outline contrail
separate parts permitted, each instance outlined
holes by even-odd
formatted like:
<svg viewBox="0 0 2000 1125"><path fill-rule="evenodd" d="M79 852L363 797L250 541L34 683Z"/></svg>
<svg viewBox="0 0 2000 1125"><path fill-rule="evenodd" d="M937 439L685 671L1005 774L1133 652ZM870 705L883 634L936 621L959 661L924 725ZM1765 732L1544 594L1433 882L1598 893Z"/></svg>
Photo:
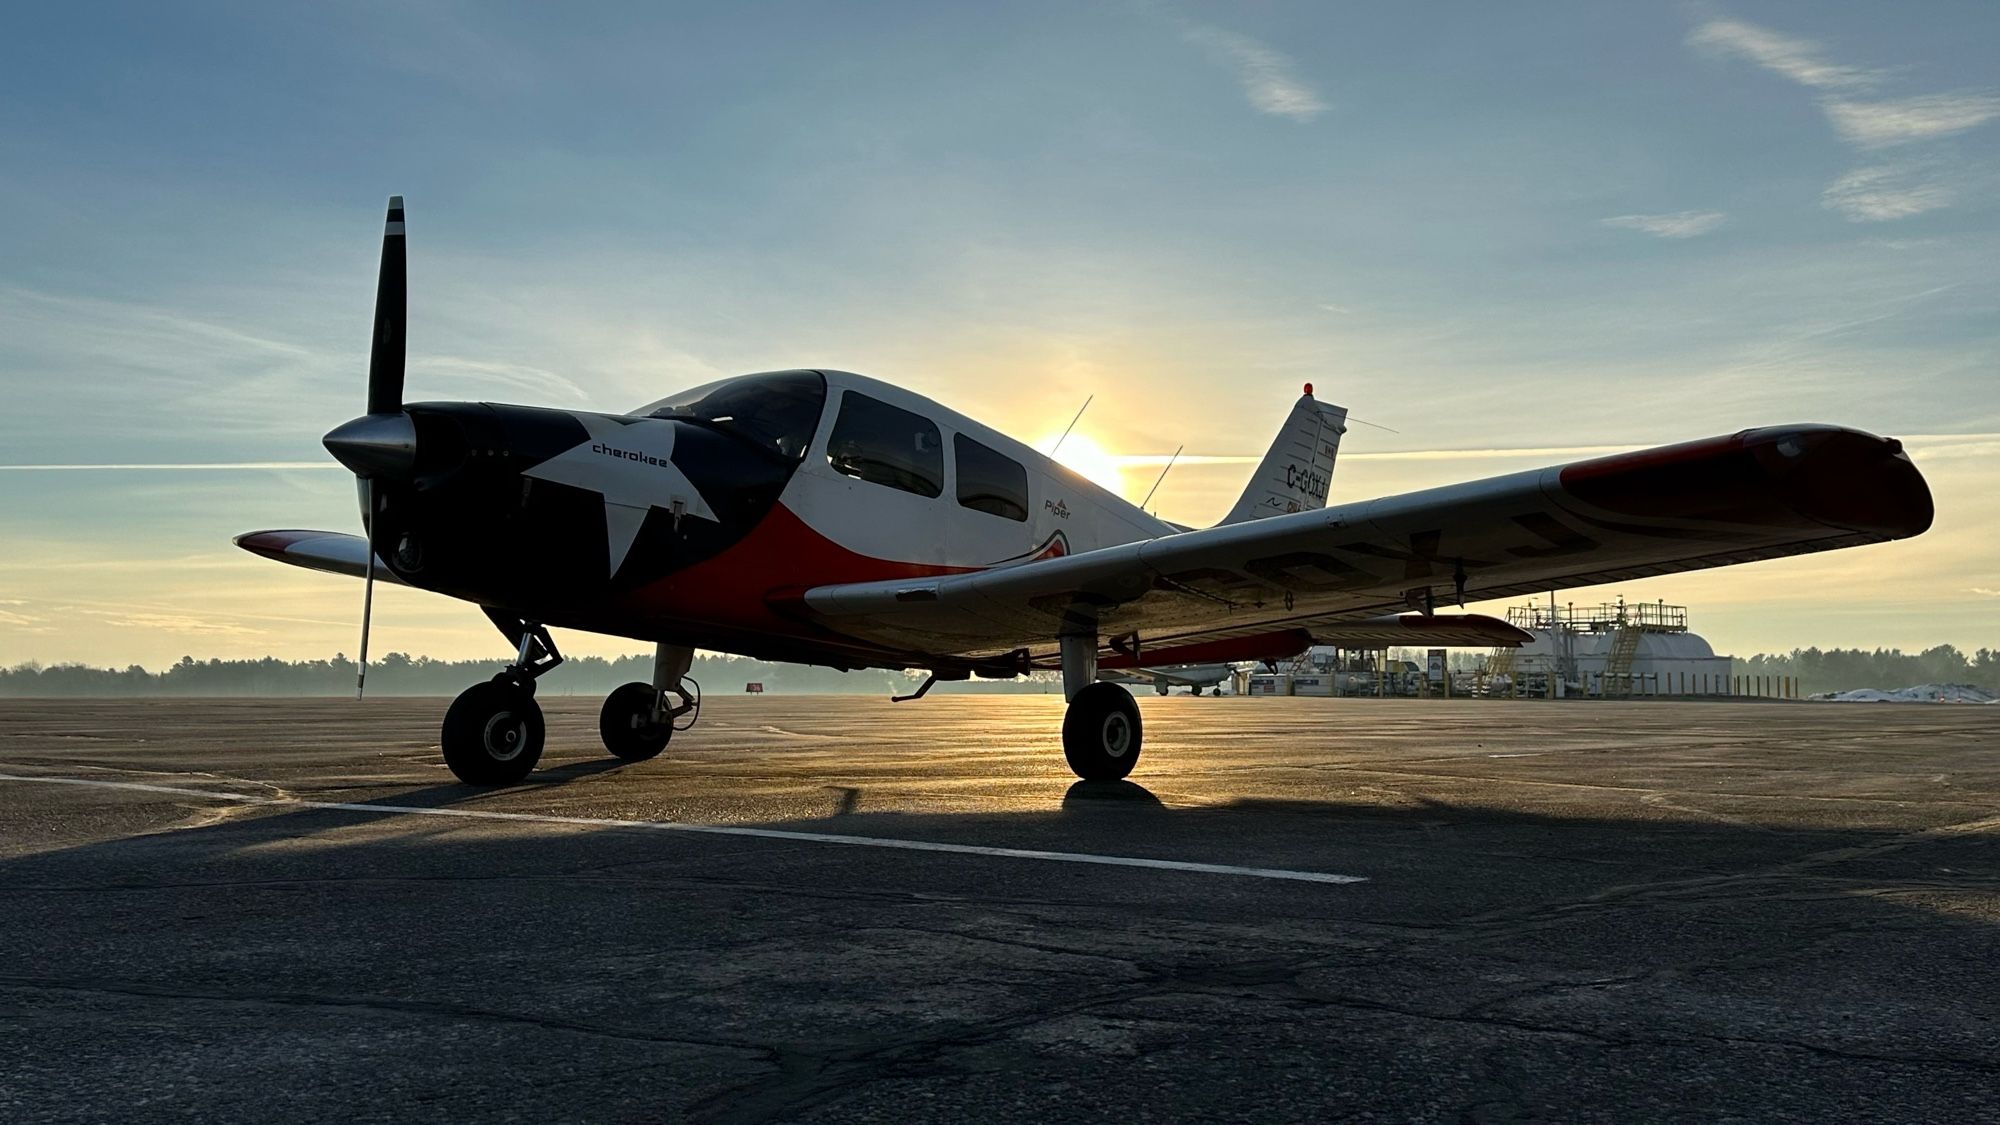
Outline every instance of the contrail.
<svg viewBox="0 0 2000 1125"><path fill-rule="evenodd" d="M88 471L111 470L138 471L248 471L347 470L337 463L317 461L311 462L247 461L241 462L173 463L68 463L46 464L0 464L0 471Z"/></svg>
<svg viewBox="0 0 2000 1125"><path fill-rule="evenodd" d="M1342 451L1341 460L1409 461L1523 457L1552 458L1600 456L1646 448L1646 443L1537 447L1479 448L1379 451ZM86 463L0 464L0 471L44 472L87 471L347 471L342 465L330 461L259 461L176 463ZM1906 445L1929 447L2000 441L2000 433L1959 433L1955 434L1910 434L1900 438ZM1261 454L1228 454L1218 455L1182 454L1177 464L1216 465L1257 464L1264 458ZM1115 455L1112 459L1123 468L1163 467L1171 458L1166 454Z"/></svg>
<svg viewBox="0 0 2000 1125"><path fill-rule="evenodd" d="M1411 461L1526 457L1541 458L1591 457L1635 451L1647 447L1648 443L1536 447L1475 448L1384 451L1341 451L1340 460ZM1936 447L2000 441L2000 433L1960 433L1956 434L1909 434L1899 438L1907 447ZM1263 455L1201 455L1181 454L1177 464L1216 465L1255 464L1262 461ZM1162 454L1120 455L1113 458L1123 468L1157 467L1167 463L1170 455Z"/></svg>

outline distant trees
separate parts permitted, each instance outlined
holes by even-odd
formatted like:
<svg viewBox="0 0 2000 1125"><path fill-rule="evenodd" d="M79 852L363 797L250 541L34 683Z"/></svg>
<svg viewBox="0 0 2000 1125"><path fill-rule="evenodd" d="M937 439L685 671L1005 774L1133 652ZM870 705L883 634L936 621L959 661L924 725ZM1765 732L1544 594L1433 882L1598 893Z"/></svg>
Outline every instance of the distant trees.
<svg viewBox="0 0 2000 1125"><path fill-rule="evenodd" d="M1926 683L1969 684L2000 693L2000 651L1984 648L1969 657L1953 645L1941 644L1910 655L1898 649L1796 649L1784 655L1760 655L1734 661L1738 674L1796 677L1801 694L1844 691L1860 688L1894 689Z"/></svg>
<svg viewBox="0 0 2000 1125"><path fill-rule="evenodd" d="M34 662L0 669L0 697L103 696L302 696L347 694L355 690L356 664L341 653L328 660L283 661L275 658L199 661L189 655L155 673L135 664L121 670L76 664L42 665ZM711 694L742 694L748 682L762 683L766 691L784 693L894 694L913 690L915 680L907 673L871 669L844 673L828 668L760 661L730 656L698 655L689 674ZM371 663L367 676L370 695L455 695L472 683L489 678L502 666L502 660L446 661L392 651ZM543 694L603 695L623 682L651 680L651 655L630 655L608 660L597 656L573 657L541 679ZM938 690L1050 691L1046 676L1019 681L982 681L939 685Z"/></svg>
<svg viewBox="0 0 2000 1125"><path fill-rule="evenodd" d="M30 663L0 669L0 697L49 696L294 696L346 694L353 690L357 666L342 653L329 660L286 661L275 658L199 661L189 655L155 673L135 664L122 669ZM1801 695L1870 687L1892 689L1924 683L1963 683L2000 693L2000 650L1982 648L1970 656L1946 643L1912 654L1896 649L1798 649L1786 654L1762 654L1733 662L1736 675L1795 676ZM757 682L773 693L893 694L914 690L914 674L877 670L844 673L826 668L706 654L696 659L690 674L712 694L741 694L746 683ZM371 664L368 680L371 695L453 695L499 670L501 660L448 661L391 652ZM631 655L610 659L594 656L572 658L542 679L541 690L547 694L600 695L625 682L651 680L651 656ZM1044 692L1061 690L1049 673L1014 681L977 681L939 684L938 691ZM1482 655L1454 649L1453 668L1471 668ZM1423 664L1424 651L1410 648L1393 654Z"/></svg>

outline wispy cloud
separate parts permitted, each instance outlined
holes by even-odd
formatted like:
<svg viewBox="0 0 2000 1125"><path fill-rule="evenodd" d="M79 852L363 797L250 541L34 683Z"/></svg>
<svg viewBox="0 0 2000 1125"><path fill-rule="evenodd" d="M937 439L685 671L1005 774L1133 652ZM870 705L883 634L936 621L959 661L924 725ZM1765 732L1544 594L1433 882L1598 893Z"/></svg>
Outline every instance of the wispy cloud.
<svg viewBox="0 0 2000 1125"><path fill-rule="evenodd" d="M2000 597L2000 589L1977 586L1970 588L1970 592L1975 594L1992 597Z"/></svg>
<svg viewBox="0 0 2000 1125"><path fill-rule="evenodd" d="M1665 239L1685 239L1708 233L1726 221L1726 213L1718 211L1681 211L1656 214L1634 214L1611 217L1600 220L1601 225L1615 228L1635 230Z"/></svg>
<svg viewBox="0 0 2000 1125"><path fill-rule="evenodd" d="M183 614L142 612L136 613L121 613L86 609L81 612L100 618L108 625L189 635L216 636L244 636L261 635L266 631L223 621Z"/></svg>
<svg viewBox="0 0 2000 1125"><path fill-rule="evenodd" d="M1711 53L1745 58L1798 83L1816 89L1850 91L1870 89L1880 81L1882 72L1836 63L1827 58L1819 44L1809 39L1791 37L1738 19L1723 17L1706 21L1689 33L1688 44Z"/></svg>
<svg viewBox="0 0 2000 1125"><path fill-rule="evenodd" d="M1701 22L1688 36L1689 45L1710 54L1745 59L1816 92L1816 101L1838 138L1863 151L1939 141L1968 131L2000 117L2000 97L1988 91L1970 90L1887 98L1869 96L1892 77L1890 72L1840 63L1830 59L1821 45L1727 16ZM1950 206L1963 196L1964 168L1936 158L1863 166L1839 178L1822 193L1822 205L1855 223L1895 220Z"/></svg>
<svg viewBox="0 0 2000 1125"><path fill-rule="evenodd" d="M1295 62L1289 57L1247 36L1211 26L1188 21L1182 24L1182 35L1188 41L1204 48L1220 62L1233 68L1251 105L1261 112L1307 123L1327 110L1328 106L1315 89L1298 76Z"/></svg>
<svg viewBox="0 0 2000 1125"><path fill-rule="evenodd" d="M2000 97L1979 92L1959 92L1871 102L1829 99L1822 106L1839 136L1860 147L1873 148L1944 138L1962 133L2000 116Z"/></svg>
<svg viewBox="0 0 2000 1125"><path fill-rule="evenodd" d="M0 626L26 632L41 633L49 632L51 627L45 624L41 617L0 609Z"/></svg>
<svg viewBox="0 0 2000 1125"><path fill-rule="evenodd" d="M1822 205L1853 221L1883 221L1903 218L1947 207L1957 200L1958 192L1938 167L1914 162L1897 162L1860 167L1843 175L1822 192Z"/></svg>

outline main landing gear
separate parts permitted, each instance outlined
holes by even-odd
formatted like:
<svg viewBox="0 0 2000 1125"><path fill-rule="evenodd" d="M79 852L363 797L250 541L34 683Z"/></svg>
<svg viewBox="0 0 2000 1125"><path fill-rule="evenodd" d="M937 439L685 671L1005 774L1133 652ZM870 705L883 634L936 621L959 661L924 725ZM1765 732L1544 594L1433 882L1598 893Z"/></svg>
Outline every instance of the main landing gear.
<svg viewBox="0 0 2000 1125"><path fill-rule="evenodd" d="M667 746L675 730L687 728L677 725L682 715L691 715L687 727L699 718L700 694L699 684L687 676L693 653L691 647L660 644L656 647L654 683L630 682L611 692L600 711L600 734L606 748L616 757L630 762L653 758Z"/></svg>
<svg viewBox="0 0 2000 1125"><path fill-rule="evenodd" d="M564 661L545 627L488 610L488 615L517 647L517 659L490 681L474 685L455 698L442 723L441 746L446 764L459 779L472 785L497 786L518 783L532 771L541 757L546 730L542 712L534 697L536 679ZM611 693L600 712L600 733L607 749L620 760L637 761L653 758L665 748L674 732L691 726L700 708L700 686L686 675L694 653L691 647L662 644L656 648L654 683L628 683Z"/></svg>
<svg viewBox="0 0 2000 1125"><path fill-rule="evenodd" d="M1069 703L1063 725L1063 745L1067 762L1080 779L1096 781L1112 781L1124 779L1137 763L1142 743L1142 726L1138 708L1130 692L1120 684L1096 681L1098 639L1094 633L1065 635L1060 638L1064 691Z"/></svg>

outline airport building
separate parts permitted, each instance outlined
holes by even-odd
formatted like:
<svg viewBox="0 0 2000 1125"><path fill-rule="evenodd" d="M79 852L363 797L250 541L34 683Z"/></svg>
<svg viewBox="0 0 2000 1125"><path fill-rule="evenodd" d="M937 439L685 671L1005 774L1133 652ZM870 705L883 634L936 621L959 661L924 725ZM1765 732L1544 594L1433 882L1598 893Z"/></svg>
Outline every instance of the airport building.
<svg viewBox="0 0 2000 1125"><path fill-rule="evenodd" d="M1516 648L1497 648L1477 657L1452 661L1442 647L1407 654L1380 647L1363 649L1316 646L1286 666L1239 673L1236 691L1252 695L1407 696L1516 696L1546 698L1712 697L1791 694L1790 683L1748 683L1732 677L1732 657L1716 654L1707 640L1689 629L1687 607L1662 603L1629 603L1621 600L1596 605L1528 604L1509 609L1506 621L1533 638Z"/></svg>
<svg viewBox="0 0 2000 1125"><path fill-rule="evenodd" d="M1598 697L1735 695L1729 656L1716 654L1707 640L1689 630L1687 608L1663 603L1628 603L1620 601L1590 606L1567 604L1532 604L1511 608L1506 620L1535 638L1517 649L1496 649L1488 658L1484 672L1490 694L1547 694L1560 682L1554 694Z"/></svg>

